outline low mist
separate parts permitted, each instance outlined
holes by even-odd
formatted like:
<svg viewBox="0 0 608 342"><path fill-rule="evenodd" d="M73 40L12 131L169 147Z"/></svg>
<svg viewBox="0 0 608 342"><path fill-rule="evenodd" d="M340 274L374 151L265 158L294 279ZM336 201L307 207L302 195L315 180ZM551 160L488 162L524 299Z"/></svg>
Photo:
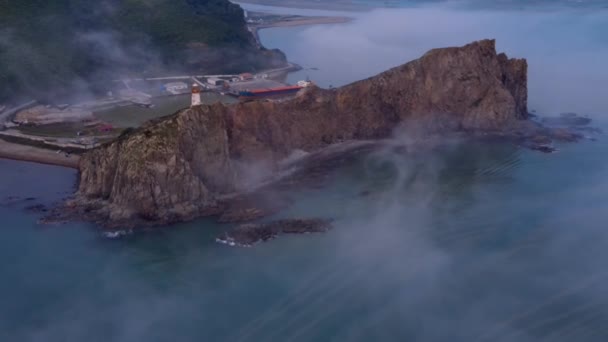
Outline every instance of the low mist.
<svg viewBox="0 0 608 342"><path fill-rule="evenodd" d="M214 242L214 238L232 226L199 220L123 240L103 241L92 227L75 223L49 229L14 229L28 235L6 259L11 271L2 284L7 310L0 312L0 339L19 341L371 341L605 341L608 312L605 263L608 238L605 227L607 199L605 141L566 145L560 153L547 155L504 144L479 144L454 140L427 149L413 146L415 131L396 130L392 141L339 170L324 188L308 188L293 192L293 205L275 218L333 217L334 229L325 234L286 236L249 248L231 248ZM608 12L565 9L532 12L458 9L438 6L412 9L389 9L357 14L350 24L262 30L261 37L268 48L283 48L289 59L307 68L291 78L310 76L322 86L346 84L412 60L432 48L461 45L483 38L497 38L497 48L512 57L529 59L529 108L545 114L569 111L598 116L608 114L608 35ZM53 173L28 175L13 169L14 184L36 184L40 177L48 177L50 191L61 191ZM264 164L249 168L248 179L253 183L268 174ZM32 298L18 298L10 292L24 288ZM82 36L103 45L108 35ZM18 220L34 226L34 219L24 214Z"/></svg>

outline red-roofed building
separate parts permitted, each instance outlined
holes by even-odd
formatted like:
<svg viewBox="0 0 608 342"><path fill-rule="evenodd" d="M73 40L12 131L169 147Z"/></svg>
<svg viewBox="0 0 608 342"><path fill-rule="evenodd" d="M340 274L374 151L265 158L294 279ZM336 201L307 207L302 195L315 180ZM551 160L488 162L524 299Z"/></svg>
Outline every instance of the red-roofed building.
<svg viewBox="0 0 608 342"><path fill-rule="evenodd" d="M115 128L110 124L102 124L98 126L98 131L103 132L110 132Z"/></svg>
<svg viewBox="0 0 608 342"><path fill-rule="evenodd" d="M239 76L241 80L241 81L252 80L254 78L253 74L249 73L243 73L239 75Z"/></svg>

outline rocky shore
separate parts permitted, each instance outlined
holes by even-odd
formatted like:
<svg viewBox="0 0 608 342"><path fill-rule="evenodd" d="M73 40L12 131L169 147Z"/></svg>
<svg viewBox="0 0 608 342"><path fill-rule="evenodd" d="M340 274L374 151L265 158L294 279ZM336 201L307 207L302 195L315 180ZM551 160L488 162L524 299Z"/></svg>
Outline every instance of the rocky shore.
<svg viewBox="0 0 608 342"><path fill-rule="evenodd" d="M57 151L33 146L13 143L0 139L0 158L10 159L24 161L61 166L76 169L78 169L80 156L76 154L64 152L57 153Z"/></svg>
<svg viewBox="0 0 608 342"><path fill-rule="evenodd" d="M331 228L331 224L328 220L318 219L289 219L287 220L280 220L267 223L251 224L244 224L224 233L215 240L219 243L226 244L230 246L247 247L251 247L257 243L270 240L276 238L280 235L285 234L304 234L325 232Z"/></svg>
<svg viewBox="0 0 608 342"><path fill-rule="evenodd" d="M264 165L269 177L286 172L291 166L280 162L297 151L319 156L325 150L342 142L380 141L389 137L397 130L411 141L427 141L429 137L443 137L454 134L470 138L509 141L525 147L550 153L553 141L574 141L583 138L585 134L569 127L549 125L529 116L527 105L527 62L523 59L510 59L504 54L497 54L494 40L482 40L464 46L431 50L420 58L367 79L337 89L305 88L293 99L285 101L259 101L226 105L218 103L185 109L173 115L146 123L141 127L83 155L80 162L80 180L78 191L62 210L54 210L47 222L76 216L97 222L111 228L128 228L164 225L203 216L215 216L222 222L241 222L255 220L272 214L289 204L289 199L273 191L252 191L249 182L259 165ZM308 177L322 183L324 163L341 159L333 158L312 158L307 166L297 168L308 175L318 173L318 177ZM282 186L298 179L294 176L281 179Z"/></svg>

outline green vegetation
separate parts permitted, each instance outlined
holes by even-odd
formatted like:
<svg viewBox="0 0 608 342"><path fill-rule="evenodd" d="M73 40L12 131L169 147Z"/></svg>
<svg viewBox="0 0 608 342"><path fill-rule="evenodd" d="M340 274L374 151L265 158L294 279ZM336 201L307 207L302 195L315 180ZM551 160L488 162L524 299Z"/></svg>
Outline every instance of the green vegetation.
<svg viewBox="0 0 608 342"><path fill-rule="evenodd" d="M145 75L186 71L216 72L248 70L267 67L284 61L284 57L280 52L260 50L245 25L242 8L225 0L0 0L0 102L20 96L40 98L40 94L46 94L46 100L57 100L68 95L75 89L86 89L94 92L105 90L99 85L116 76Z"/></svg>

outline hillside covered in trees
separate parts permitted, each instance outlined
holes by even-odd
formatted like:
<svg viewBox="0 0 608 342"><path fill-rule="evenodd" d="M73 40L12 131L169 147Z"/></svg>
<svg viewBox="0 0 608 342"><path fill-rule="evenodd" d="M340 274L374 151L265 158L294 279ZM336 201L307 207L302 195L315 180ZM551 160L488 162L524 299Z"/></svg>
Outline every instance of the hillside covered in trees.
<svg viewBox="0 0 608 342"><path fill-rule="evenodd" d="M225 0L0 0L0 103L18 97L44 96L49 98L64 97L75 89L100 90L98 85L113 77L140 75L159 75L178 72L235 72L273 67L285 62L285 56L278 51L271 51L257 48L254 39L246 27L242 8Z"/></svg>

